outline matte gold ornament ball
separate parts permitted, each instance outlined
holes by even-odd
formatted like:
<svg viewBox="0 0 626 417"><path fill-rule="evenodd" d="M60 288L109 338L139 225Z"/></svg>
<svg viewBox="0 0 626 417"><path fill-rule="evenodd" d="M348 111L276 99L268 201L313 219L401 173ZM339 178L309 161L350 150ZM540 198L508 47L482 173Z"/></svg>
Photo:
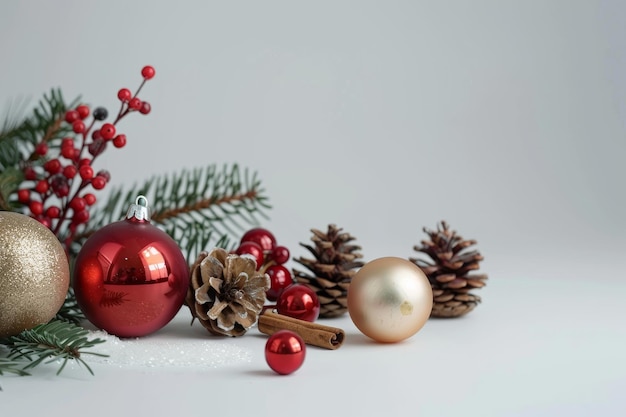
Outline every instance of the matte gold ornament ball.
<svg viewBox="0 0 626 417"><path fill-rule="evenodd" d="M31 217L12 212L0 211L0 337L15 335L25 330L47 322L54 317L63 304L69 287L70 275L68 260L60 242L50 230Z"/></svg>
<svg viewBox="0 0 626 417"><path fill-rule="evenodd" d="M383 257L371 261L365 264L354 276L349 287L347 300L350 317L356 326L362 333L378 342L391 343L399 342L412 336L422 328L430 316L433 300L432 289L426 276L416 265L405 259L393 257Z"/></svg>

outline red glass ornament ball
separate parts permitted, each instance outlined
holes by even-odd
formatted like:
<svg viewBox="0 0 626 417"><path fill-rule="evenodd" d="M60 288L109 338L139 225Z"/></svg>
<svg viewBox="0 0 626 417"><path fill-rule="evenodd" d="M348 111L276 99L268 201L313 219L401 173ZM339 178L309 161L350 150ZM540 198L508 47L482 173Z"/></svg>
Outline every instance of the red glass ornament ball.
<svg viewBox="0 0 626 417"><path fill-rule="evenodd" d="M284 246L275 246L272 251L272 258L277 264L281 264L281 265L285 263L289 260L290 256L290 252L288 248Z"/></svg>
<svg viewBox="0 0 626 417"><path fill-rule="evenodd" d="M320 310L320 303L318 298L314 291L307 286L302 284L293 284L282 291L278 297L276 306L278 313L297 319L313 322L318 318Z"/></svg>
<svg viewBox="0 0 626 417"><path fill-rule="evenodd" d="M256 262L256 268L257 270L263 265L264 261L264 257L263 250L260 245L256 243L251 241L242 242L236 250L235 253L238 255L248 254L253 256Z"/></svg>
<svg viewBox="0 0 626 417"><path fill-rule="evenodd" d="M291 274L289 270L285 267L281 265L271 265L266 269L266 273L269 275L270 279L271 286L266 292L266 296L269 301L276 301L284 289L288 287L293 284L293 279Z"/></svg>
<svg viewBox="0 0 626 417"><path fill-rule="evenodd" d="M265 350L265 355L266 361L272 370L281 375L287 375L292 373L299 369L303 363L306 355L306 346L302 338L297 334L288 330L280 330L270 336L266 343Z"/></svg>
<svg viewBox="0 0 626 417"><path fill-rule="evenodd" d="M269 230L262 228L254 228L249 230L242 236L241 241L242 242L252 241L260 245L264 251L271 251L276 245L276 240L273 234Z"/></svg>
<svg viewBox="0 0 626 417"><path fill-rule="evenodd" d="M177 313L183 304L189 283L189 271L187 263L179 247L171 237L145 220L131 218L106 225L87 240L77 256L73 278L73 285L78 303L88 320L101 329L120 337L139 337L155 332L167 324Z"/></svg>

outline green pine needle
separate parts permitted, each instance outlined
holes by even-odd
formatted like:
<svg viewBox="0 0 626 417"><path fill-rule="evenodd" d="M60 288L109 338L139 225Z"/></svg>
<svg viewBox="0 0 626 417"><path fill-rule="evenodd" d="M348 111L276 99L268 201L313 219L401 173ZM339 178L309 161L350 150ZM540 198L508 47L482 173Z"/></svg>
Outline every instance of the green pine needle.
<svg viewBox="0 0 626 417"><path fill-rule="evenodd" d="M62 359L62 363L56 374L61 373L69 360L73 359L84 366L93 376L93 371L80 355L89 354L100 356L109 356L84 350L104 342L101 338L88 339L89 332L85 329L72 323L56 320L50 322L22 332L16 336L12 336L1 342L10 350L7 356L8 361L18 362L27 361L27 364L19 369L26 371L43 363L49 363ZM17 368L8 366L7 370Z"/></svg>
<svg viewBox="0 0 626 417"><path fill-rule="evenodd" d="M58 320L76 324L79 325L83 319L85 319L84 314L78 305L73 288L70 287L67 294L64 303L56 315L54 319Z"/></svg>

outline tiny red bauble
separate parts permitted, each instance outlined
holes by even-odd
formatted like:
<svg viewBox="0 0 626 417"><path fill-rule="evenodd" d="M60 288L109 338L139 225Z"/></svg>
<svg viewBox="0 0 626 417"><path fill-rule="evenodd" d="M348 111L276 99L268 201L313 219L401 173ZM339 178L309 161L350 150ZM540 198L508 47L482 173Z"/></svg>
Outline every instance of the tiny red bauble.
<svg viewBox="0 0 626 417"><path fill-rule="evenodd" d="M281 265L285 263L289 260L290 256L290 253L288 248L284 246L275 246L272 251L272 258L276 263Z"/></svg>
<svg viewBox="0 0 626 417"><path fill-rule="evenodd" d="M125 220L112 223L100 229L85 242L76 259L73 285L79 306L89 321L99 328L120 337L139 337L155 332L171 321L183 304L189 283L189 268L184 256L175 241L165 232L150 224L146 197L140 196L130 207Z"/></svg>
<svg viewBox="0 0 626 417"><path fill-rule="evenodd" d="M301 284L293 284L282 291L278 298L276 307L279 314L306 321L313 322L318 318L320 310L320 302L315 292L305 285Z"/></svg>
<svg viewBox="0 0 626 417"><path fill-rule="evenodd" d="M281 265L272 265L267 268L265 272L269 275L271 284L270 289L266 291L266 298L270 301L276 301L284 289L288 287L293 284L293 279L290 271L285 267Z"/></svg>
<svg viewBox="0 0 626 417"><path fill-rule="evenodd" d="M247 254L253 256L256 262L256 268L257 270L263 265L264 261L264 257L263 250L260 245L256 243L251 241L242 242L235 252L238 255Z"/></svg>
<svg viewBox="0 0 626 417"><path fill-rule="evenodd" d="M266 343L265 350L265 355L266 361L272 370L281 375L287 375L292 373L299 369L303 363L306 355L306 346L302 338L297 334L288 330L280 330L271 335Z"/></svg>
<svg viewBox="0 0 626 417"><path fill-rule="evenodd" d="M266 229L262 228L254 228L247 231L241 238L241 242L251 241L256 243L260 245L264 251L271 251L276 245L276 240L274 236L271 232Z"/></svg>

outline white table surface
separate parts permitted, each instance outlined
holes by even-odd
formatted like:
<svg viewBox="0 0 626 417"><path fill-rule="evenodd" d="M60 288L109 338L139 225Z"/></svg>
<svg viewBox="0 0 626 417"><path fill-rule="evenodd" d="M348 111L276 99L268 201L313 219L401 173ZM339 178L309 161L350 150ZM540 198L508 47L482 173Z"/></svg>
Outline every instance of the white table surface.
<svg viewBox="0 0 626 417"><path fill-rule="evenodd" d="M463 319L430 319L420 332L403 342L395 344L377 344L362 335L348 317L320 322L345 329L347 337L343 346L334 352L309 346L304 364L296 373L286 376L275 375L264 361L265 337L254 328L242 338L222 338L211 336L197 323L189 328L190 314L184 307L172 322L155 334L138 340L148 354L163 341L184 341L196 346L212 346L248 353L247 358L236 363L193 368L172 366L118 365L91 362L95 377L73 364L59 376L55 376L56 365L37 368L30 377L1 376L0 408L2 416L42 415L53 416L71 415L110 416L140 415L213 416L291 415L296 416L341 415L478 416L626 416L626 359L625 304L626 284L596 265L539 268L535 273L512 272L516 266L509 262L506 268L494 268L487 287L480 291L483 303Z"/></svg>

